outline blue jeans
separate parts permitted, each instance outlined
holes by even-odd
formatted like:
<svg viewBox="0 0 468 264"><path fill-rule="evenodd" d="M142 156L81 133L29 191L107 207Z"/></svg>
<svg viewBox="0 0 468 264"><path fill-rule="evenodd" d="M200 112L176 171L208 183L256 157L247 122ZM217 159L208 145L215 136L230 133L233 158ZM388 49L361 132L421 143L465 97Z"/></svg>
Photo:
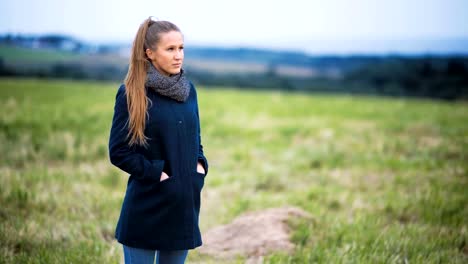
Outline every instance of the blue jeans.
<svg viewBox="0 0 468 264"><path fill-rule="evenodd" d="M154 264L155 258L156 255L156 264L184 264L186 258L188 254L188 250L161 251L150 250L144 249L135 248L123 245L124 255L125 264Z"/></svg>

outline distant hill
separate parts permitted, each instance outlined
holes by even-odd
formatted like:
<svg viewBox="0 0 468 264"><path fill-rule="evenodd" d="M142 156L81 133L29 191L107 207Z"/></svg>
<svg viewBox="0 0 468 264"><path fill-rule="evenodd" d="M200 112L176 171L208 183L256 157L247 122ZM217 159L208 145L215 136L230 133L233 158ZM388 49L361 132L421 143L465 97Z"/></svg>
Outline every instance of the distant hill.
<svg viewBox="0 0 468 264"><path fill-rule="evenodd" d="M279 75L302 77L330 77L335 78L362 65L380 60L377 56L311 56L306 53L249 48L232 48L189 46L186 50L186 67L195 71L211 71L217 74L234 74L265 73L269 71L276 71ZM131 44L89 44L70 36L54 35L35 36L15 35L7 35L0 35L0 56L6 64L26 61L27 60L46 62L60 62L72 60L82 61L83 57L92 56L97 63L108 60L108 55L116 58L113 62L121 66L127 63L131 48Z"/></svg>
<svg viewBox="0 0 468 264"><path fill-rule="evenodd" d="M251 48L231 48L187 46L184 66L189 76L195 83L212 86L246 87L260 89L277 89L291 91L312 92L359 93L398 96L415 96L447 99L468 98L468 55L420 55L416 56L398 55L340 55L312 56L305 53ZM127 70L131 46L127 44L113 44L97 45L85 43L71 37L54 35L40 36L20 36L6 35L0 37L0 76L28 76L54 78L87 79L123 81Z"/></svg>

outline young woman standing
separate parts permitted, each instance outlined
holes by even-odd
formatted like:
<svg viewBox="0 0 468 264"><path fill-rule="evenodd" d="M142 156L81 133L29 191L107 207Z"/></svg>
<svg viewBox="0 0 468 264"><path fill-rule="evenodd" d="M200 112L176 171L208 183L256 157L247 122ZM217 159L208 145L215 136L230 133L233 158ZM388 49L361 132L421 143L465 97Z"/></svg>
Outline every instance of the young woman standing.
<svg viewBox="0 0 468 264"><path fill-rule="evenodd" d="M153 21L150 17L143 22L139 28L133 43L128 72L124 82L117 91L112 124L109 141L109 154L111 163L130 175L115 234L116 239L123 244L125 263L153 263L156 255L156 262L161 264L184 263L189 250L200 246L202 242L199 227L200 195L208 169L208 163L201 142L199 115L196 88L186 77L182 67L184 56L184 46L183 35L177 26L167 21Z"/></svg>

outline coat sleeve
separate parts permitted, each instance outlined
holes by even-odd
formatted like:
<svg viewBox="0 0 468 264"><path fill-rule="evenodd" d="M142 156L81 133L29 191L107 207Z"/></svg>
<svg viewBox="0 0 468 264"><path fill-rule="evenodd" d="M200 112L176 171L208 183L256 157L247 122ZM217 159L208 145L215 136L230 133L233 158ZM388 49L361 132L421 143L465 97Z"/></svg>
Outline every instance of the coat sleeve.
<svg viewBox="0 0 468 264"><path fill-rule="evenodd" d="M201 131L200 127L201 127L199 115L198 100L196 93L195 91L196 99L196 110L198 126L198 137L200 144L199 146L198 161L200 161L205 170L205 177L208 173L208 167L209 167L207 159L204 154L203 150L203 146L201 142ZM194 86L193 89L194 90L195 90Z"/></svg>
<svg viewBox="0 0 468 264"><path fill-rule="evenodd" d="M114 112L109 140L109 157L112 164L133 176L139 180L149 180L159 182L161 173L162 173L164 166L164 160L149 160L143 155L134 151L134 149L128 145L129 139L127 139L128 129L127 125L129 114L128 115L127 101L125 91L125 86L121 85L117 93L115 101Z"/></svg>

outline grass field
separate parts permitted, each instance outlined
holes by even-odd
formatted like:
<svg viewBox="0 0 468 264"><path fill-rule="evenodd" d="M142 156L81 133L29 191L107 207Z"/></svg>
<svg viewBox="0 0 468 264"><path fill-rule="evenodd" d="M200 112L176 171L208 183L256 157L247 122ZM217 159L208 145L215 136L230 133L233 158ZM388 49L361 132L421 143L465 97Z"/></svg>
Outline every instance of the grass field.
<svg viewBox="0 0 468 264"><path fill-rule="evenodd" d="M264 258L264 263L468 263L468 106L466 102L449 103L433 101L370 97L290 94L278 92L260 92L198 87L203 143L211 167L203 191L201 215L201 232L230 221L245 211L290 205L300 207L313 215L315 221L291 223L294 231L290 238L297 246L293 255L278 252ZM0 263L120 263L122 256L121 247L112 237L125 190L127 175L110 164L106 153L117 83L0 79ZM215 260L196 251L190 251L188 263L243 263L243 256L235 260Z"/></svg>
<svg viewBox="0 0 468 264"><path fill-rule="evenodd" d="M35 62L39 63L58 62L62 62L74 60L78 59L80 56L70 52L51 50L36 50L28 48L16 47L2 44L4 45L0 45L0 58L2 58L7 62L26 62L31 63Z"/></svg>

